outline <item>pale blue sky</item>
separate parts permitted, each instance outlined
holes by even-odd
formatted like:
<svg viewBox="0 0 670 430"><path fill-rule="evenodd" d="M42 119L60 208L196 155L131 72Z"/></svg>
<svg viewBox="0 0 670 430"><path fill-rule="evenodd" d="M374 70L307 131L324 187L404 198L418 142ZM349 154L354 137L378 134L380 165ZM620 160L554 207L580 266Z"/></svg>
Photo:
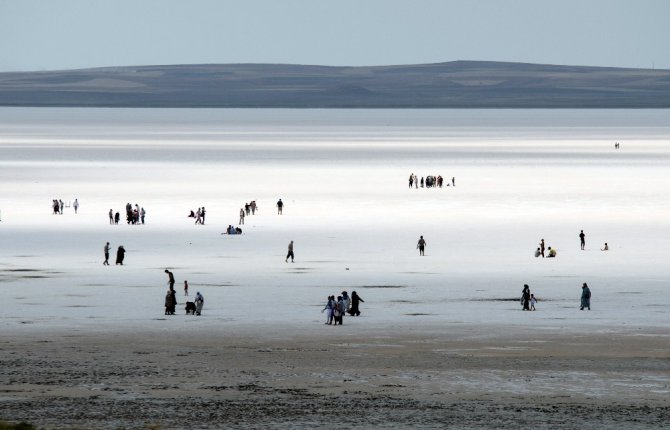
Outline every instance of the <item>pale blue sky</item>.
<svg viewBox="0 0 670 430"><path fill-rule="evenodd" d="M65 69L104 66L196 63L287 63L337 65L378 65L424 63L458 60L487 60L601 66L670 68L670 0L331 0L107 0L0 0L0 71Z"/></svg>

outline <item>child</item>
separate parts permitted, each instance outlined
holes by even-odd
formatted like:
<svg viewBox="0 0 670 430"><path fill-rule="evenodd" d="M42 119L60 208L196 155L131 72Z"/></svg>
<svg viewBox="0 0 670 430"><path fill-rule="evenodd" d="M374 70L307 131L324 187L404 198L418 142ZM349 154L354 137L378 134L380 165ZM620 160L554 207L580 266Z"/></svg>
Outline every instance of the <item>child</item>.
<svg viewBox="0 0 670 430"><path fill-rule="evenodd" d="M189 287L186 279L184 282L184 292L185 296L188 296L188 287Z"/></svg>
<svg viewBox="0 0 670 430"><path fill-rule="evenodd" d="M535 311L535 304L537 301L533 294L531 294L530 305L531 305L530 308L531 311Z"/></svg>

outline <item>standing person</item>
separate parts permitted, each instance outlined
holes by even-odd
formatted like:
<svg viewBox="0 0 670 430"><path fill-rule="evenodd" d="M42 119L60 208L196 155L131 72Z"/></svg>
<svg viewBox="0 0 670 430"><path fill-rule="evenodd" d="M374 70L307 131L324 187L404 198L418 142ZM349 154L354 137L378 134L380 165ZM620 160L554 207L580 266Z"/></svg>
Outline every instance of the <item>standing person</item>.
<svg viewBox="0 0 670 430"><path fill-rule="evenodd" d="M105 259L103 263L103 265L109 265L108 258L109 260L110 247L110 243L106 241L106 245L104 247L104 253Z"/></svg>
<svg viewBox="0 0 670 430"><path fill-rule="evenodd" d="M334 325L338 325L338 322L341 326L343 322L344 304L343 300L341 296L338 296L335 305L333 313L335 322Z"/></svg>
<svg viewBox="0 0 670 430"><path fill-rule="evenodd" d="M526 284L524 284L524 287L522 291L522 299L523 309L524 311L529 310L530 310L530 303L531 295L529 286Z"/></svg>
<svg viewBox="0 0 670 430"><path fill-rule="evenodd" d="M424 252L426 244L427 244L422 235L420 238L417 244L417 249L419 249L420 255L420 256L424 256Z"/></svg>
<svg viewBox="0 0 670 430"><path fill-rule="evenodd" d="M293 244L293 240L291 240L288 246L288 252L285 261L288 262L288 261L289 256L292 260L292 264L294 261L294 257Z"/></svg>
<svg viewBox="0 0 670 430"><path fill-rule="evenodd" d="M117 250L116 265L123 265L123 261L125 257L125 252L126 252L123 246L119 246Z"/></svg>
<svg viewBox="0 0 670 430"><path fill-rule="evenodd" d="M324 308L321 312L327 311L327 320L325 324L329 324L328 325L332 324L333 318L334 300L334 296L328 296L327 301L327 302Z"/></svg>
<svg viewBox="0 0 670 430"><path fill-rule="evenodd" d="M360 316L359 303L365 301L354 291L352 291L351 300L351 307L349 311L347 312L352 316Z"/></svg>
<svg viewBox="0 0 670 430"><path fill-rule="evenodd" d="M413 187L414 177L413 172L409 177L409 188L411 189Z"/></svg>
<svg viewBox="0 0 670 430"><path fill-rule="evenodd" d="M421 177L420 184L421 188L424 188L424 177Z"/></svg>
<svg viewBox="0 0 670 430"><path fill-rule="evenodd" d="M184 295L187 296L188 296L188 289L189 287L186 279L184 282Z"/></svg>
<svg viewBox="0 0 670 430"><path fill-rule="evenodd" d="M452 186L455 186L455 177L452 177Z"/></svg>
<svg viewBox="0 0 670 430"><path fill-rule="evenodd" d="M204 225L205 221L205 217L206 213L204 205L201 209L201 224Z"/></svg>
<svg viewBox="0 0 670 430"><path fill-rule="evenodd" d="M118 211L115 213L114 220L114 224L117 225L118 225L118 224L120 220L120 214Z"/></svg>
<svg viewBox="0 0 670 430"><path fill-rule="evenodd" d="M542 258L545 258L545 244L544 239L541 239L540 246L540 250Z"/></svg>
<svg viewBox="0 0 670 430"><path fill-rule="evenodd" d="M165 300L165 314L168 315L174 315L175 313L177 303L176 296L176 291L172 288L170 288L167 292Z"/></svg>
<svg viewBox="0 0 670 430"><path fill-rule="evenodd" d="M587 285L587 283L583 283L582 289L581 300L580 310L582 310L586 307L589 311L590 309L590 303L591 293L589 288Z"/></svg>
<svg viewBox="0 0 670 430"><path fill-rule="evenodd" d="M351 300L349 296L348 295L347 291L343 291L342 294L342 299L344 304L344 308L343 312L345 312L345 313L349 311L351 306Z"/></svg>
<svg viewBox="0 0 670 430"><path fill-rule="evenodd" d="M144 225L145 223L145 217L146 213L144 208L142 207L140 211L141 223L142 224Z"/></svg>
<svg viewBox="0 0 670 430"><path fill-rule="evenodd" d="M109 212L109 222L110 224L114 224L114 214L112 209L110 209Z"/></svg>
<svg viewBox="0 0 670 430"><path fill-rule="evenodd" d="M200 224L202 221L202 215L201 208L199 207L196 213L196 217L195 224Z"/></svg>
<svg viewBox="0 0 670 430"><path fill-rule="evenodd" d="M245 213L245 211L242 207L240 210L240 219L238 225L244 225Z"/></svg>
<svg viewBox="0 0 670 430"><path fill-rule="evenodd" d="M201 314L204 303L204 299L203 295L199 292L197 292L195 297L196 313L197 316L200 316Z"/></svg>
<svg viewBox="0 0 670 430"><path fill-rule="evenodd" d="M255 201L254 199L251 203L251 207L252 215L255 215L256 209L257 211L257 206Z"/></svg>
<svg viewBox="0 0 670 430"><path fill-rule="evenodd" d="M535 298L534 294L531 294L530 301L530 310L534 311L536 310L535 305L537 302L536 298Z"/></svg>
<svg viewBox="0 0 670 430"><path fill-rule="evenodd" d="M61 198L61 200L59 200L60 213L62 216L64 208L64 203Z"/></svg>
<svg viewBox="0 0 670 430"><path fill-rule="evenodd" d="M249 203L245 203L244 209L246 213L247 216L249 216L251 211L251 205Z"/></svg>
<svg viewBox="0 0 670 430"><path fill-rule="evenodd" d="M73 207L75 212L76 215L78 210L79 204L77 198L75 198L73 203Z"/></svg>
<svg viewBox="0 0 670 430"><path fill-rule="evenodd" d="M284 205L280 197L276 205L278 209L278 214L281 215L282 215L283 211L283 205Z"/></svg>
<svg viewBox="0 0 670 430"><path fill-rule="evenodd" d="M164 272L169 276L168 282L170 290L174 289L175 279L172 272L167 269L166 268Z"/></svg>
<svg viewBox="0 0 670 430"><path fill-rule="evenodd" d="M581 230L579 235L580 241L581 250L584 250L585 248L585 235L583 231L584 230Z"/></svg>

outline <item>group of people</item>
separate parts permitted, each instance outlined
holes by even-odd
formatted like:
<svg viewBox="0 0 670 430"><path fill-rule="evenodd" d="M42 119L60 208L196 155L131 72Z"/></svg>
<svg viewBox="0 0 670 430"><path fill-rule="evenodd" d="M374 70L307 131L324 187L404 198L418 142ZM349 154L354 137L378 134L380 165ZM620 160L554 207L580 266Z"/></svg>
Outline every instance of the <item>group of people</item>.
<svg viewBox="0 0 670 430"><path fill-rule="evenodd" d="M536 297L530 292L530 288L528 284L524 284L523 291L522 289L521 304L523 311L535 311L536 309L535 305L537 301ZM585 307L590 310L590 305L591 293L587 283L583 283L582 288L582 292L580 300L580 310L584 310Z"/></svg>
<svg viewBox="0 0 670 430"><path fill-rule="evenodd" d="M410 190L413 186L415 189L422 188L443 187L444 180L441 175L435 176L430 175L419 179L416 175L412 173L409 177L409 186ZM455 177L451 177L451 183L447 182L447 186L455 186Z"/></svg>
<svg viewBox="0 0 670 430"><path fill-rule="evenodd" d="M64 208L66 207L62 199L52 199L52 206L53 214L61 214L61 216L64 212ZM76 215L78 210L79 204L78 199L75 198L71 205L74 209Z"/></svg>
<svg viewBox="0 0 670 430"><path fill-rule="evenodd" d="M347 291L342 291L341 295L336 298L334 295L328 296L326 306L322 309L322 313L327 311L327 319L325 324L330 325L343 325L343 317L345 313L347 313L352 316L360 316L361 313L359 308L360 303L365 301L353 290L351 297L349 297Z"/></svg>
<svg viewBox="0 0 670 430"><path fill-rule="evenodd" d="M116 261L116 265L123 265L123 263L125 256L125 252L126 252L123 246L124 245L120 245L117 250ZM103 262L103 265L109 265L109 259L111 247L109 242L106 242L106 243L104 247L104 254L105 258Z"/></svg>
<svg viewBox="0 0 670 430"><path fill-rule="evenodd" d="M138 204L132 205L128 202L126 205L126 214L127 224L145 224L145 218L146 212L144 208L140 208ZM115 224L118 224L118 217L115 218ZM111 208L109 213L110 217L111 222L111 215L112 211Z"/></svg>
<svg viewBox="0 0 670 430"><path fill-rule="evenodd" d="M242 234L242 229L239 227L235 227L231 225L229 225L226 230L226 232L220 234L224 234L233 235Z"/></svg>
<svg viewBox="0 0 670 430"><path fill-rule="evenodd" d="M544 239L541 239L539 246L534 253L535 257L545 257L545 244ZM580 244L580 249L585 251L585 246L586 244L585 239L586 235L582 229L579 234ZM548 247L547 249L548 253L547 257L552 258L556 257L557 253L555 249ZM599 248L603 251L609 251L609 246L607 242L605 242L603 248Z"/></svg>
<svg viewBox="0 0 670 430"><path fill-rule="evenodd" d="M173 272L167 269L164 271L168 276L168 290L166 293L164 305L165 307L165 315L174 315L176 311L177 300L176 293L174 288L175 280ZM193 302L187 301L185 306L186 314L191 314L200 316L201 314L204 303L204 296L198 291L195 296ZM188 290L189 286L187 280L184 280L184 295L188 297Z"/></svg>
<svg viewBox="0 0 670 430"><path fill-rule="evenodd" d="M195 224L199 224L204 225L206 212L204 205L203 207L199 207L195 213L192 209L189 215L187 216L195 219Z"/></svg>
<svg viewBox="0 0 670 430"><path fill-rule="evenodd" d="M545 243L544 239L541 239L539 246L536 250L534 255L536 256L534 257L540 257L545 258ZM552 247L547 247L546 249L547 253L546 257L549 258L555 258L557 255L556 248L552 249Z"/></svg>
<svg viewBox="0 0 670 430"><path fill-rule="evenodd" d="M254 200L249 203L245 203L244 207L240 209L240 213L239 211L240 216L239 225L243 225L246 216L255 215L256 212L258 208L257 207L255 200Z"/></svg>
<svg viewBox="0 0 670 430"><path fill-rule="evenodd" d="M525 283L522 292L521 301L522 309L525 311L536 311L535 305L537 301L534 295L530 293L530 287Z"/></svg>

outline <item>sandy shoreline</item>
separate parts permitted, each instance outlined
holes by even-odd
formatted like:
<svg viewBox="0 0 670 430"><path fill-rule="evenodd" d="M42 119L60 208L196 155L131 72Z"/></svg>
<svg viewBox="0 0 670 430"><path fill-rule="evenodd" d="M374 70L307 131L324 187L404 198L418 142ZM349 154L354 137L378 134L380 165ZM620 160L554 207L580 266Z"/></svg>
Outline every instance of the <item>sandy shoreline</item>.
<svg viewBox="0 0 670 430"><path fill-rule="evenodd" d="M294 325L259 325L207 331L173 330L30 332L2 337L0 417L15 420L25 420L47 427L108 428L139 428L157 424L162 428L230 428L293 428L332 427L333 419L346 427L501 428L663 428L670 417L670 368L667 333L660 330L631 330L596 334L534 330L521 327L496 328L483 326L366 328L360 321L344 327L310 327L303 330Z"/></svg>

